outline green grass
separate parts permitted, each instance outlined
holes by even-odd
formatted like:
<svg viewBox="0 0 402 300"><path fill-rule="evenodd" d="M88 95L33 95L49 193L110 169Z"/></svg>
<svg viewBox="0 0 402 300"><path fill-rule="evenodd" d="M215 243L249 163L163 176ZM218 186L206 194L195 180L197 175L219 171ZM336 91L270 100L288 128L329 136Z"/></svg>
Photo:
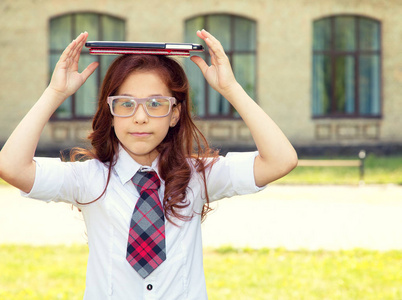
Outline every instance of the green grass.
<svg viewBox="0 0 402 300"><path fill-rule="evenodd" d="M402 299L402 251L394 251L382 252L357 249L348 251L288 251L281 249L241 250L230 247L224 247L217 249L206 249L204 255L205 271L209 298L222 300L227 299L332 299ZM85 286L85 274L87 254L87 246L46 246L36 247L30 246L0 245L0 299L82 299Z"/></svg>
<svg viewBox="0 0 402 300"><path fill-rule="evenodd" d="M206 254L205 265L206 277L210 299L318 299L402 299L402 251L381 252L360 250L330 252L326 251L288 251L279 249L273 250L265 249L257 251L247 250L238 251L230 248L224 249L219 249Z"/></svg>
<svg viewBox="0 0 402 300"><path fill-rule="evenodd" d="M0 299L40 299L44 300L51 299L82 299L85 287L85 276L88 251L86 246L74 246L70 247L62 246L58 247L52 246L47 246L39 247L20 245L0 245Z"/></svg>
<svg viewBox="0 0 402 300"><path fill-rule="evenodd" d="M298 167L291 172L291 173L277 181L275 183L284 184L359 184L359 171L358 167ZM378 157L374 155L368 155L365 161L365 173L364 180L366 184L386 184L390 183L397 184L402 184L402 156ZM338 157L333 159L351 159L351 157ZM332 159L330 158L319 158L322 159Z"/></svg>

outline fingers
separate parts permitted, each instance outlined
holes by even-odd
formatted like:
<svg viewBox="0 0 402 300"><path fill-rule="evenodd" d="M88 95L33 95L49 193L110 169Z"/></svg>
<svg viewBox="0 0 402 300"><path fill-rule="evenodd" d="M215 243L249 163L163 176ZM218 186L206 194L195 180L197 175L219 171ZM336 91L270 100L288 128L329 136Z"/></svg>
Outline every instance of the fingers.
<svg viewBox="0 0 402 300"><path fill-rule="evenodd" d="M80 34L77 38L70 43L63 52L59 60L61 62L70 62L70 58L73 62L78 62L80 55L82 49L84 45L88 35L88 33L86 32Z"/></svg>
<svg viewBox="0 0 402 300"><path fill-rule="evenodd" d="M201 57L197 56L193 56L189 58L199 67L199 68L204 75L206 71L207 71L208 67L207 63Z"/></svg>
<svg viewBox="0 0 402 300"><path fill-rule="evenodd" d="M85 43L88 36L88 33L86 32L82 33L76 38L76 45L74 48L73 56L74 62L78 64L78 63L82 49Z"/></svg>
<svg viewBox="0 0 402 300"><path fill-rule="evenodd" d="M59 62L66 62L71 56L76 46L76 40L73 40L66 48L63 52L61 56L60 57Z"/></svg>
<svg viewBox="0 0 402 300"><path fill-rule="evenodd" d="M91 74L95 71L99 64L98 62L92 62L86 69L82 71L81 76L82 76L84 81L86 81Z"/></svg>
<svg viewBox="0 0 402 300"><path fill-rule="evenodd" d="M210 54L212 59L216 58L219 59L223 59L227 58L222 45L221 44L218 39L217 40L214 36L204 29L200 31L197 31L197 36L203 39L208 47Z"/></svg>
<svg viewBox="0 0 402 300"><path fill-rule="evenodd" d="M208 47L211 61L210 66L207 64L205 60L197 56L191 57L191 60L199 67L205 78L211 87L222 94L229 91L231 87L233 87L236 82L230 63L229 59L224 50L219 40L215 38L215 37L204 29L196 32L198 37L204 40L204 41Z"/></svg>

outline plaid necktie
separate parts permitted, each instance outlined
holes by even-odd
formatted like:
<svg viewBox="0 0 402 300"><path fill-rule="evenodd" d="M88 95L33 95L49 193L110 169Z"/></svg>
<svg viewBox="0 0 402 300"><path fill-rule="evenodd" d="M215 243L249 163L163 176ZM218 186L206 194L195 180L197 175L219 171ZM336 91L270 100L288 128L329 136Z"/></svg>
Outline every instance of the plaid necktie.
<svg viewBox="0 0 402 300"><path fill-rule="evenodd" d="M155 172L144 172L138 171L135 175L132 180L140 194L132 216L129 233L126 259L135 270L144 278L145 278L159 266L166 258L165 233L164 215L161 203L158 194L158 189L160 186L160 180Z"/></svg>

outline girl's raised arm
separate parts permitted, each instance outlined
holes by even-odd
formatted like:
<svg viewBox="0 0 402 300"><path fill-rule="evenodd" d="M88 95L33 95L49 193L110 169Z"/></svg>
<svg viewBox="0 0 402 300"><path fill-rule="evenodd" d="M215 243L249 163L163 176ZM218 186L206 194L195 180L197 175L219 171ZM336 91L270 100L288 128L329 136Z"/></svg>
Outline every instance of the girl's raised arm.
<svg viewBox="0 0 402 300"><path fill-rule="evenodd" d="M202 38L208 46L211 58L211 63L210 67L202 58L195 56L191 57L192 61L198 66L206 79L211 86L229 101L240 115L250 130L259 153L255 160L254 167L254 173L255 181L258 186L263 186L273 181L282 177L291 171L297 164L297 155L295 150L281 130L275 123L247 94L235 79L229 60L225 53L223 48L219 41L207 31L203 30L197 32L198 37Z"/></svg>
<svg viewBox="0 0 402 300"><path fill-rule="evenodd" d="M36 165L33 159L34 155L42 131L51 116L62 103L70 96L75 93L95 70L99 63L92 63L81 73L78 72L78 63L83 46L89 34L85 32L81 34L65 49L56 65L50 84L36 103L19 124L9 138L0 153L0 177L11 184L25 192L29 192L34 184Z"/></svg>

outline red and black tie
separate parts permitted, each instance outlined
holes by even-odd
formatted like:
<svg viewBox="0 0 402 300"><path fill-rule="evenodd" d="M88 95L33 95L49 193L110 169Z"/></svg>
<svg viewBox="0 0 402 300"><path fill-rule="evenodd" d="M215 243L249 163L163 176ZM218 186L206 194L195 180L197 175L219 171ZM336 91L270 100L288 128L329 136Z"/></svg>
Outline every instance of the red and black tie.
<svg viewBox="0 0 402 300"><path fill-rule="evenodd" d="M160 180L155 172L144 172L138 171L135 175L132 180L140 194L132 216L129 233L126 259L135 270L144 278L154 271L161 263L166 260L165 227L163 209L159 199L158 190L160 186Z"/></svg>

